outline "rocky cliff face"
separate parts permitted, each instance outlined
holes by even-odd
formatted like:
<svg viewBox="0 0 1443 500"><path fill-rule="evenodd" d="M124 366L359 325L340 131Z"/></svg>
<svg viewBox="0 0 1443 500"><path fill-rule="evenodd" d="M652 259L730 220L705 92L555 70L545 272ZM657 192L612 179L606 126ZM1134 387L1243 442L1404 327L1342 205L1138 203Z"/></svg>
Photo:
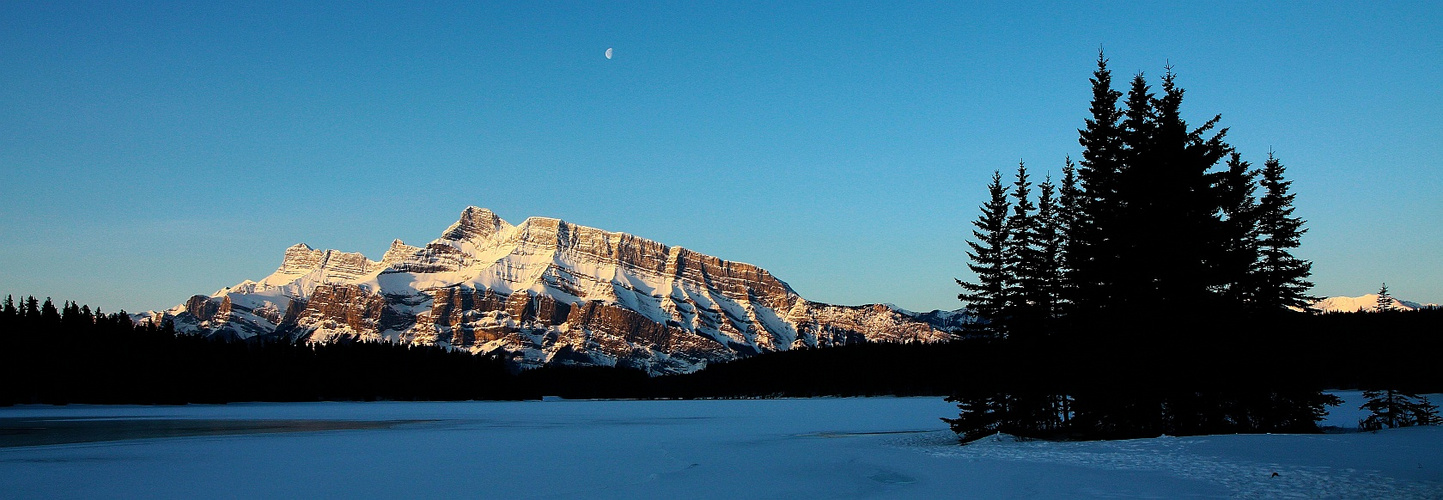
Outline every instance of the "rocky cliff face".
<svg viewBox="0 0 1443 500"><path fill-rule="evenodd" d="M609 232L549 218L530 218L515 227L484 208L470 207L437 239L420 248L395 241L379 262L355 253L313 249L302 244L289 248L278 271L258 282L247 281L154 315L154 320L171 319L180 331L245 338L260 335L315 342L375 340L446 346L478 352L506 351L524 367L552 362L632 366L657 374L690 372L711 363L771 351L839 345L856 342L935 342L944 340L970 318L960 313L940 311L918 315L886 305L840 306L809 302L765 270L749 264L728 261L622 233Z"/></svg>

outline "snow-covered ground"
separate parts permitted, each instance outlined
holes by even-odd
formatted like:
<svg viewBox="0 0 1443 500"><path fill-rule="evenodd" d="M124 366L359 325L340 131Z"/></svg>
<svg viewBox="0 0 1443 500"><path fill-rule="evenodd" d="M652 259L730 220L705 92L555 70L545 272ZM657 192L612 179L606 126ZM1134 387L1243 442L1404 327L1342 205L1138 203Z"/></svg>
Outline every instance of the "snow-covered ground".
<svg viewBox="0 0 1443 500"><path fill-rule="evenodd" d="M955 407L933 397L731 401L606 401L246 404L175 407L0 407L0 498L746 498L869 497L948 498L1135 498L1252 497L1293 498L1443 498L1443 428L1413 428L1372 433L1340 432L1318 435L1239 435L1064 443L989 438L962 448L938 417L955 415ZM70 430L50 438L94 439L118 428L137 436L174 436L15 447L16 437L61 418ZM1336 410L1330 425L1356 425L1358 393L1343 393L1350 403Z"/></svg>

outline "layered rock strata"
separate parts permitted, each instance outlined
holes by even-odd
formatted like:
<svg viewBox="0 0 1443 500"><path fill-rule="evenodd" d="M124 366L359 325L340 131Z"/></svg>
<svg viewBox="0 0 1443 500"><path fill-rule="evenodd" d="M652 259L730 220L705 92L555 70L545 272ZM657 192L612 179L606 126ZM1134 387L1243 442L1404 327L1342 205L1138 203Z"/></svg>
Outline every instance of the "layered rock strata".
<svg viewBox="0 0 1443 500"><path fill-rule="evenodd" d="M767 271L750 264L729 261L626 234L571 224L558 219L534 217L513 226L484 208L468 207L441 237L419 248L395 240L379 262L357 253L315 250L301 243L287 249L280 269L258 282L247 281L206 296L195 296L173 309L152 315L150 321L171 320L181 332L242 338L264 336L314 342L373 340L444 346L476 352L506 351L522 367L554 363L632 366L656 374L691 372L712 363L772 351L833 346L857 342L936 342L946 340L969 319L964 313L941 311L917 315L888 305L838 306L807 301Z"/></svg>

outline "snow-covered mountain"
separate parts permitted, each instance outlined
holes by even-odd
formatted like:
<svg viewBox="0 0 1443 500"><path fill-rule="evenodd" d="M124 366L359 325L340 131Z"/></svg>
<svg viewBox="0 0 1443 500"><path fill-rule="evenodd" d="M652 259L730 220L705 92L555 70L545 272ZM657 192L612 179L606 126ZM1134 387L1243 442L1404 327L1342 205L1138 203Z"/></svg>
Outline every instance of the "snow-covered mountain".
<svg viewBox="0 0 1443 500"><path fill-rule="evenodd" d="M357 253L313 249L301 243L286 249L280 268L258 282L248 280L206 296L198 295L167 311L150 313L147 321L171 320L179 332L240 338L262 336L317 342L359 339L448 346L480 353L506 349L524 367L550 362L638 367L654 374L691 372L710 363L771 351L840 345L857 342L935 342L944 340L972 318L961 311L910 312L890 305L840 306L806 301L786 284L754 265L729 261L633 236L535 216L513 226L488 210L472 206L437 239L420 248L396 240L378 262Z"/></svg>
<svg viewBox="0 0 1443 500"><path fill-rule="evenodd" d="M1357 297L1339 296L1326 298L1313 303L1309 308L1325 312L1377 311L1378 294L1367 294ZM1393 297L1392 302L1393 307L1398 310L1412 310L1432 308L1439 308L1439 304L1422 304L1417 302L1401 300Z"/></svg>

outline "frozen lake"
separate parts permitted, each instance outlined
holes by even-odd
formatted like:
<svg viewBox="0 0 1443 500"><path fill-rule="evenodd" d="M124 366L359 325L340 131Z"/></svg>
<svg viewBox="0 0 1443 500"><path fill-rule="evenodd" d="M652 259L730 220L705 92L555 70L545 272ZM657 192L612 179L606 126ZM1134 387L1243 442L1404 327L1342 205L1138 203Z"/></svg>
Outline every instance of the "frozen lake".
<svg viewBox="0 0 1443 500"><path fill-rule="evenodd" d="M1443 498L1443 428L1417 428L1368 433L1215 436L1076 443L1022 442L989 439L961 448L939 417L955 416L955 407L936 398L850 398L800 400L294 403L172 407L90 406L0 408L0 496L8 498L345 498L368 497L627 498L968 497L1037 498L1122 497ZM1343 393L1350 401L1329 420L1334 425L1356 424L1357 393Z"/></svg>

